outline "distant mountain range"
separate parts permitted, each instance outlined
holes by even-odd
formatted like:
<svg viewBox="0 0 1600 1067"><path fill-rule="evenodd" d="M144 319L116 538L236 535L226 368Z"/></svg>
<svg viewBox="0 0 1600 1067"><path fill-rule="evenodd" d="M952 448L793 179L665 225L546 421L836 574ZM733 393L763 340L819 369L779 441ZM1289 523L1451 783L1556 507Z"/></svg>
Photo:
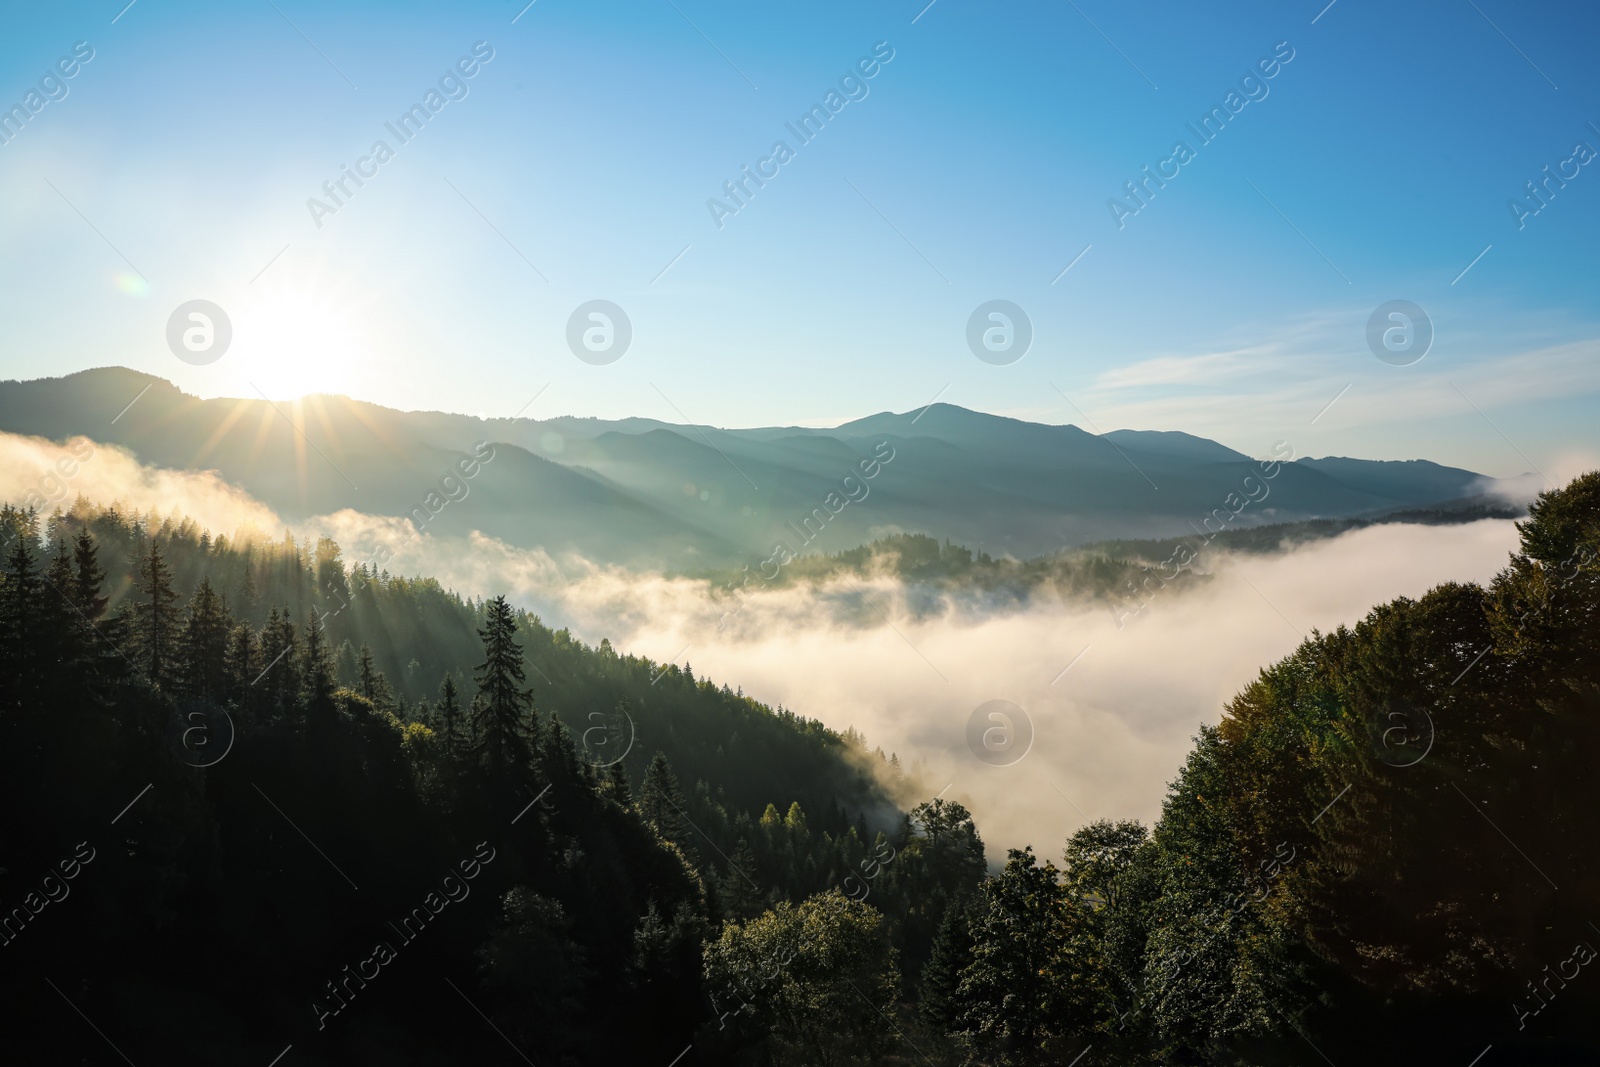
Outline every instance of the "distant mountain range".
<svg viewBox="0 0 1600 1067"><path fill-rule="evenodd" d="M493 444L493 457L467 485L468 497L445 508L427 528L438 535L479 530L517 546L578 553L595 561L694 572L760 561L781 541L797 551L837 552L894 532L925 533L998 555L1037 556L1099 540L1166 537L1189 532L1240 490L1255 461L1216 442L1179 432L1119 430L1097 436L1072 425L1043 425L937 403L916 413L880 413L830 429L779 427L738 430L680 426L649 419L484 419L441 412L403 412L344 397L314 396L295 403L190 397L163 379L122 368L101 368L60 378L0 382L0 430L58 440L78 435L127 448L147 465L217 471L292 522L347 508L378 515L409 515L482 440ZM1233 526L1370 515L1477 500L1492 481L1470 471L1421 460L1383 462L1329 457L1284 463L1266 498L1241 510Z"/></svg>

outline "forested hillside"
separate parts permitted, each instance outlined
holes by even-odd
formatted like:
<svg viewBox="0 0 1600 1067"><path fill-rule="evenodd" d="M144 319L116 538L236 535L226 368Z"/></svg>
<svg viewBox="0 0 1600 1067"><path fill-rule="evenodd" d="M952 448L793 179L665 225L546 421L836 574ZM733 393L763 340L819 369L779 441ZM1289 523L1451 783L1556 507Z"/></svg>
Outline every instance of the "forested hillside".
<svg viewBox="0 0 1600 1067"><path fill-rule="evenodd" d="M1561 1064L1593 1061L1600 982L1586 970L1600 944L1600 868L1593 856L1600 813L1600 473L1541 496L1521 530L1521 550L1490 586L1448 585L1379 607L1356 627L1315 635L1229 702L1219 726L1203 728L1152 832L1136 823L1090 824L1068 840L1061 867L1019 850L940 935L922 1002L939 1026L982 1062L1064 1063L1092 1044L1099 1062L1262 1063L1460 1062Z"/></svg>
<svg viewBox="0 0 1600 1067"><path fill-rule="evenodd" d="M522 1045L558 1058L651 1053L704 1023L698 958L705 924L839 884L900 821L866 768L883 757L813 721L769 708L681 669L590 647L499 601L466 601L433 583L345 568L333 542L254 541L236 546L180 520L127 516L81 503L65 516L0 512L6 566L0 586L0 784L9 811L30 811L0 840L0 908L13 1004L53 1019L63 1006L42 977L77 988L134 1046L192 1057L208 1047L224 1062L264 1062L293 1040L310 1062L443 1062L444 1051L478 1047L481 1024L440 1016L438 973L448 976ZM405 953L409 973L336 1024L328 981L372 955L375 938L399 950L401 920L479 847L496 855L474 892ZM56 865L81 841L94 856L55 906ZM656 1022L622 1031L606 1025L607 1006L625 999Z"/></svg>
<svg viewBox="0 0 1600 1067"><path fill-rule="evenodd" d="M969 812L941 798L897 814L872 784L863 743L678 670L584 645L498 600L466 601L430 582L345 568L334 544L216 540L189 525L80 506L47 520L7 509L0 601L0 791L11 818L0 846L0 980L33 1062L109 1062L107 1039L135 1062L295 1063L1003 1064L1412 1062L1569 1063L1591 1055L1600 981L1586 971L1600 944L1600 873L1590 855L1600 817L1600 473L1543 495L1520 525L1522 549L1488 588L1453 584L1378 607L1356 626L1316 635L1265 671L1202 730L1154 825L1102 821L1009 855L996 875Z"/></svg>

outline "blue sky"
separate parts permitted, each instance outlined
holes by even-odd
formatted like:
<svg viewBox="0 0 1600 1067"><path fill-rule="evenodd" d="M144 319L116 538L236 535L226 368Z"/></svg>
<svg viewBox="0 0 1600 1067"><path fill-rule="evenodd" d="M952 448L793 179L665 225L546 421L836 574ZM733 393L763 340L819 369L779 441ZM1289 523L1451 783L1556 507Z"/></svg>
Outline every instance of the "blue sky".
<svg viewBox="0 0 1600 1067"><path fill-rule="evenodd" d="M1513 5L1503 0L1239 4L979 3L957 0L751 5L704 0L348 5L333 13L301 0L216 4L66 3L10 15L0 47L0 106L15 104L80 40L95 54L0 152L0 375L27 379L116 362L161 375L202 396L342 392L396 406L503 415L524 415L636 415L722 425L826 424L935 399L1039 421L1192 431L1258 455L1283 438L1303 454L1436 459L1504 476L1595 455L1600 343L1595 304L1600 165L1583 165L1520 230L1507 202L1584 142L1600 151L1599 11L1578 3ZM1367 318L1390 299L1419 304L1436 330L1428 356L1407 367L1380 362L1367 347ZM991 298L1022 306L1035 330L1027 356L1003 367L977 360L965 342L968 315ZM177 305L199 297L226 309L235 339L217 362L192 367L167 349L166 324ZM631 348L608 366L581 362L566 346L568 316L593 298L620 304L634 324ZM494 53L412 141L401 145L386 129L480 41ZM894 57L805 145L786 129L877 48ZM1107 202L1182 139L1194 156L1119 229ZM783 140L795 156L719 228L706 202ZM1294 53L1208 144L1188 130L1275 50ZM306 202L383 139L395 154L318 227Z"/></svg>

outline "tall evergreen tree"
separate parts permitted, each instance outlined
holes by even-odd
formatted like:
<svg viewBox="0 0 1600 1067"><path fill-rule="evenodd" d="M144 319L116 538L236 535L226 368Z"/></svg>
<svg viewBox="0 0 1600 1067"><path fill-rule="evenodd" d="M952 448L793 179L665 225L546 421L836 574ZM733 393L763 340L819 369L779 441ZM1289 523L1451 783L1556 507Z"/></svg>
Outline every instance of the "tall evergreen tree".
<svg viewBox="0 0 1600 1067"><path fill-rule="evenodd" d="M924 1022L941 1034L948 1034L956 1028L960 1005L957 995L961 974L972 961L973 940L969 927L969 902L974 898L970 895L955 901L946 908L930 949L928 961L922 971L918 1010Z"/></svg>
<svg viewBox="0 0 1600 1067"><path fill-rule="evenodd" d="M83 680L76 672L80 665L82 643L81 636L82 626L72 599L73 579L71 559L64 540L57 539L52 546L54 550L39 593L36 642L40 655L46 683L53 687L67 684L72 692L81 697L79 685Z"/></svg>
<svg viewBox="0 0 1600 1067"><path fill-rule="evenodd" d="M208 578L203 578L188 608L181 635L181 689L189 696L211 700L221 699L226 689L227 673L227 645L232 622L219 598L215 594Z"/></svg>
<svg viewBox="0 0 1600 1067"><path fill-rule="evenodd" d="M623 760L619 760L606 767L604 793L625 807L632 807L632 796L630 783Z"/></svg>
<svg viewBox="0 0 1600 1067"><path fill-rule="evenodd" d="M760 914L765 906L765 895L760 885L755 854L746 838L740 837L729 858L727 875L720 880L720 898L726 919L737 921L748 920Z"/></svg>
<svg viewBox="0 0 1600 1067"><path fill-rule="evenodd" d="M73 560L75 568L73 588L73 603L87 624L97 625L105 613L109 599L102 593L105 576L105 572L98 559L97 547L87 528L80 530L73 547Z"/></svg>
<svg viewBox="0 0 1600 1067"><path fill-rule="evenodd" d="M138 591L141 597L134 607L135 633L140 666L149 682L159 688L170 688L179 665L180 618L175 603L178 595L174 590L171 570L162 554L159 541L153 538L140 565Z"/></svg>
<svg viewBox="0 0 1600 1067"><path fill-rule="evenodd" d="M465 735L464 714L453 678L447 673L440 684L438 701L433 712L433 719L441 748L447 763L453 766L461 757L466 749L468 739Z"/></svg>
<svg viewBox="0 0 1600 1067"><path fill-rule="evenodd" d="M1002 875L985 883L972 911L973 961L963 970L955 997L960 1003L958 1027L963 1037L988 1058L1002 1063L1039 1064L1059 1062L1072 1039L1108 1021L1112 1008L1089 932L1088 910L1069 897L1053 864L1038 865L1031 849L1011 850Z"/></svg>
<svg viewBox="0 0 1600 1067"><path fill-rule="evenodd" d="M261 671L251 685L261 690L260 700L263 709L273 713L284 713L290 710L300 691L298 664L298 637L288 613L275 607L270 609L261 636Z"/></svg>
<svg viewBox="0 0 1600 1067"><path fill-rule="evenodd" d="M369 700L374 700L376 695L378 673L375 668L371 651L368 645L364 643L360 647L358 659L358 691L361 695Z"/></svg>
<svg viewBox="0 0 1600 1067"><path fill-rule="evenodd" d="M42 585L34 552L34 537L30 529L21 529L16 532L6 559L4 579L0 584L0 665L0 696L8 709L29 702L42 684L40 674L41 644L37 626Z"/></svg>
<svg viewBox="0 0 1600 1067"><path fill-rule="evenodd" d="M227 698L241 708L255 709L256 704L252 696L256 691L253 684L260 673L261 667L256 636L248 624L240 624L235 626L229 638L225 670L227 681Z"/></svg>
<svg viewBox="0 0 1600 1067"><path fill-rule="evenodd" d="M642 817L661 839L684 847L688 844L686 804L675 775L665 754L657 750L648 766L640 787L637 805Z"/></svg>
<svg viewBox="0 0 1600 1067"><path fill-rule="evenodd" d="M242 584L239 599L241 620L254 627L259 616L260 596L254 577L254 569L248 549L244 559Z"/></svg>
<svg viewBox="0 0 1600 1067"><path fill-rule="evenodd" d="M501 782L508 771L525 768L530 764L530 742L536 731L531 690L524 687L525 675L522 662L522 650L515 638L517 621L513 611L502 595L485 604L485 623L478 631L484 645L484 662L478 665L475 678L478 688L474 711L476 739L480 755L492 782Z"/></svg>
<svg viewBox="0 0 1600 1067"><path fill-rule="evenodd" d="M122 650L128 644L124 619L107 617L110 598L104 592L106 573L99 560L97 543L86 526L80 530L73 544L74 571L71 592L75 620L82 628L79 644L80 662L84 684L94 689L112 685L126 678L133 665Z"/></svg>
<svg viewBox="0 0 1600 1067"><path fill-rule="evenodd" d="M330 711L332 704L332 694L336 685L332 662L322 621L315 612L308 612L305 629L305 644L299 673L304 697L309 710L314 714Z"/></svg>

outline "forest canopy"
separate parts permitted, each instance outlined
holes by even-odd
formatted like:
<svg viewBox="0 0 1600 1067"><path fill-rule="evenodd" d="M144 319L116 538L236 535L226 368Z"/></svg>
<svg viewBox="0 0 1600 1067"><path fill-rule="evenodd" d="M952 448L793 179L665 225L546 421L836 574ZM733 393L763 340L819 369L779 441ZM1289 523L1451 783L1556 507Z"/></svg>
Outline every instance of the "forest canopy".
<svg viewBox="0 0 1600 1067"><path fill-rule="evenodd" d="M1585 970L1600 942L1597 872L1589 855L1600 798L1593 767L1600 723L1600 473L1542 494L1519 525L1521 548L1487 587L1453 583L1376 607L1359 624L1315 634L1243 689L1198 736L1154 823L1090 821L1067 838L990 855L969 810L943 798L897 810L881 784L896 766L859 736L758 702L682 669L586 644L501 599L466 599L429 580L347 567L335 542L217 538L190 523L80 504L66 513L0 512L0 788L12 813L0 860L0 944L16 1046L68 1061L105 1056L105 1034L137 1061L266 1063L292 1045L295 1063L511 1062L512 1050L533 1062L1064 1064L1093 1048L1090 1063L1468 1061L1491 1045L1499 1062L1566 1063L1584 1052L1600 986ZM921 565L946 577L988 563L935 542Z"/></svg>

